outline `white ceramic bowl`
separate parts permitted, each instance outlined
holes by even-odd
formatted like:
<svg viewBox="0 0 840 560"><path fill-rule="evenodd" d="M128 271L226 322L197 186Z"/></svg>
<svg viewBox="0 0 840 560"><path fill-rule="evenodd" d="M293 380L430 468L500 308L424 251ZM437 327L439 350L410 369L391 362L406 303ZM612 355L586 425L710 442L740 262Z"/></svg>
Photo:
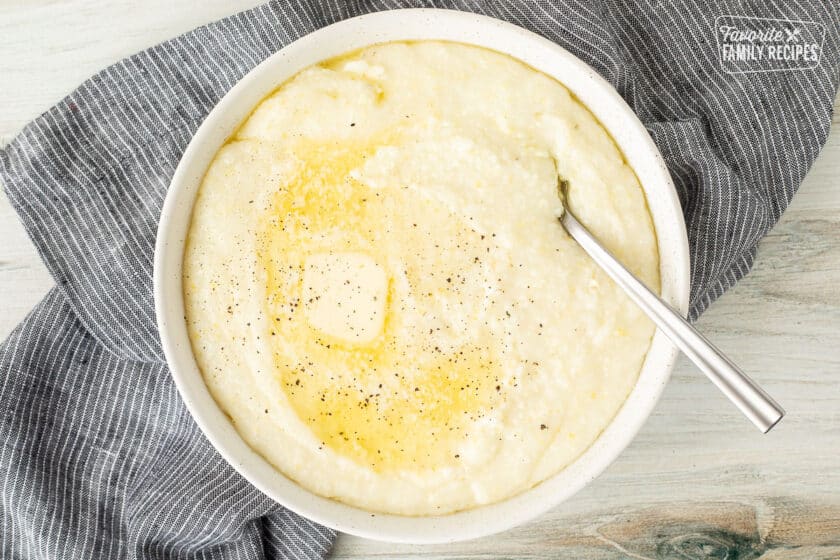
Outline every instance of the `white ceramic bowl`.
<svg viewBox="0 0 840 560"><path fill-rule="evenodd" d="M182 262L185 238L197 189L215 153L260 100L290 76L312 64L373 43L415 39L443 39L481 46L506 53L559 80L585 103L615 139L644 188L656 230L660 254L662 297L685 314L689 291L688 243L679 202L664 161L641 123L615 90L590 67L557 45L529 31L492 18L448 10L418 9L375 13L339 22L302 38L280 50L245 76L213 109L188 146L175 173L164 205L158 231L154 265L154 284L157 318L163 347L176 384L187 407L212 444L232 466L261 491L288 508L315 521L344 532L381 540L417 543L447 542L472 538L506 530L538 516L568 498L603 471L630 442L652 410L669 377L677 352L657 330L635 387L612 422L586 452L565 469L530 490L502 502L444 516L410 517L376 514L315 495L282 475L243 441L208 392L192 353L186 326L182 296Z"/></svg>

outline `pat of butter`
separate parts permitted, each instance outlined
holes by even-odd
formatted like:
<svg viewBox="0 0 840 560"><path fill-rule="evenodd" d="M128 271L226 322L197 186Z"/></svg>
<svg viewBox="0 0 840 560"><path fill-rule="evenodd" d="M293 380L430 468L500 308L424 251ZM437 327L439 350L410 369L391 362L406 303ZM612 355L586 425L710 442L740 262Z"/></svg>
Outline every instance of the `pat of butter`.
<svg viewBox="0 0 840 560"><path fill-rule="evenodd" d="M304 265L303 284L303 300L307 319L313 328L327 335L353 343L365 343L374 339L383 328L388 279L385 270L368 255L354 252L337 253L316 253L307 257Z"/></svg>

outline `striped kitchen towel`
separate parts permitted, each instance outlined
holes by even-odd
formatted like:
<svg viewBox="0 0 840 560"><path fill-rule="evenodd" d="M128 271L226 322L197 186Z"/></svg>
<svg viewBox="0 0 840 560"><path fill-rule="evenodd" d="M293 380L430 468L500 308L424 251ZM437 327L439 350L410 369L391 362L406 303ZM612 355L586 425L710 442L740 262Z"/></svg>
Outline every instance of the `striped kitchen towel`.
<svg viewBox="0 0 840 560"><path fill-rule="evenodd" d="M678 190L688 228L692 261L691 318L695 317L749 270L759 241L779 218L827 138L840 67L838 3L821 0L774 1L542 0L359 1L279 0L201 28L140 53L102 71L32 123L0 153L0 173L8 195L57 284L0 348L0 476L2 515L0 554L4 558L61 558L317 558L327 555L335 534L280 507L245 482L209 445L180 401L162 356L153 310L152 263L156 225L169 180L192 134L215 103L251 68L289 42L324 25L364 12L411 6L449 7L492 15L536 31L578 55L612 83L642 119L663 154Z"/></svg>

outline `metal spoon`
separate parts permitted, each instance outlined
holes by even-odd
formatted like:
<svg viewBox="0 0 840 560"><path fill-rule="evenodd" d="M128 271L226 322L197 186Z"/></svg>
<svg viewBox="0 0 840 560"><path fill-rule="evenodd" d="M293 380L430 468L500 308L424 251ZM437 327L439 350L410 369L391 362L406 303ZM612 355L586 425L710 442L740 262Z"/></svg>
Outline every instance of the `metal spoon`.
<svg viewBox="0 0 840 560"><path fill-rule="evenodd" d="M712 382L765 434L781 420L786 411L708 340L688 323L680 314L650 290L615 258L575 217L569 209L567 193L568 183L562 179L558 181L558 193L563 205L563 211L559 219L565 229L600 267L611 277L674 344L700 368Z"/></svg>

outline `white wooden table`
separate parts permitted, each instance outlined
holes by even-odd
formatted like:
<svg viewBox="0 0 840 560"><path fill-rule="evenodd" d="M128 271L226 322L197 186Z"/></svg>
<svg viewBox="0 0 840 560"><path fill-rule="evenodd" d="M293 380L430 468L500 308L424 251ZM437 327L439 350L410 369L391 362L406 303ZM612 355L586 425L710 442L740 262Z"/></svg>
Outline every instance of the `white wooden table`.
<svg viewBox="0 0 840 560"><path fill-rule="evenodd" d="M781 222L761 245L754 272L712 306L697 324L787 407L788 417L770 434L762 437L692 366L682 359L655 412L632 444L604 474L575 497L533 523L491 538L434 547L400 546L341 536L334 550L335 557L498 557L615 559L620 558L703 558L728 547L730 558L840 558L840 184L840 131L836 121L830 140ZM0 2L0 146L8 142L25 123L59 100L85 78L118 59L201 24L256 4L254 0L152 1L141 2L96 0ZM0 339L4 338L53 284L5 197L0 194Z"/></svg>

